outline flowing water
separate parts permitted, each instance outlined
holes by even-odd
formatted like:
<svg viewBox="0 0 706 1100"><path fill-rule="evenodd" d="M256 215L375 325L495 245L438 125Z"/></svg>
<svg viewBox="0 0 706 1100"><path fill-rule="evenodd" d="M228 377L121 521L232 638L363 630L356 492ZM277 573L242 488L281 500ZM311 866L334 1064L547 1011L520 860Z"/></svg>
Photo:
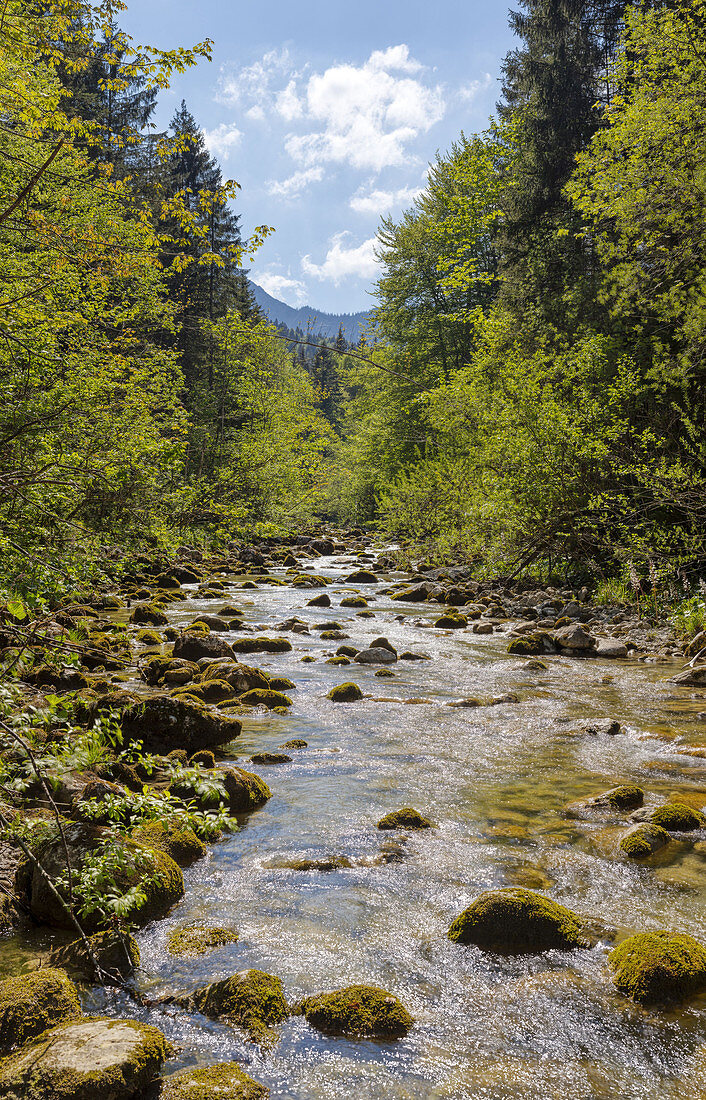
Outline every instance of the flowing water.
<svg viewBox="0 0 706 1100"><path fill-rule="evenodd" d="M616 852L624 826L566 819L565 804L627 781L646 787L648 805L675 793L706 805L706 761L677 754L678 743L697 741L704 702L665 682L674 666L547 657L548 671L529 671L507 653L507 637L431 628L438 607L395 603L373 586L361 586L375 615L368 620L338 605L355 588L341 580L358 561L338 556L303 564L330 577L331 609L303 606L316 593L287 586L225 591L226 600L245 608L248 624L274 624L295 614L311 626L337 619L358 649L383 633L399 651L425 652L433 659L393 665L394 678L378 679L372 666L335 667L324 662L340 643L292 633L292 653L245 658L297 684L288 716L253 713L235 745L241 765L262 774L274 792L271 800L185 873L186 896L171 914L140 933L140 988L150 999L180 994L252 966L281 977L289 1000L354 983L377 984L397 994L417 1020L407 1039L386 1043L325 1038L296 1016L282 1025L279 1045L265 1055L228 1026L172 1006L140 1011L113 993L97 992L86 999L87 1010L139 1016L159 1026L179 1049L176 1067L237 1059L278 1098L289 1100L494 1100L521 1095L525 1100L663 1097L694 1048L706 1041L706 998L670 1014L642 1011L619 996L610 984L606 941L591 950L505 959L447 941L450 921L484 889L512 884L534 888L625 933L666 927L706 939L706 858L695 845L674 843L648 866L629 865ZM164 946L170 929L193 922L238 928L239 941L195 959L174 959ZM394 850L375 824L383 814L409 804L433 819L439 828L409 835ZM308 741L289 764L257 768L247 758L296 737ZM169 608L170 622L181 626L221 605L192 595ZM443 705L462 696L490 697L514 691L521 701L463 710ZM288 861L345 856L353 866L325 872L293 870ZM352 704L334 704L325 697L331 687L351 679L367 696ZM625 731L617 736L587 734L582 728L594 718L619 718Z"/></svg>

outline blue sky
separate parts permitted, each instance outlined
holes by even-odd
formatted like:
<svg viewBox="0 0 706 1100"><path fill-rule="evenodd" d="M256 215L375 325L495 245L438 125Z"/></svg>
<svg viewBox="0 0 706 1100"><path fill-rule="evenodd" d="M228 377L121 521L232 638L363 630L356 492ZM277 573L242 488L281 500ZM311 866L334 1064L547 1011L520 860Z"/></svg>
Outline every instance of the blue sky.
<svg viewBox="0 0 706 1100"><path fill-rule="evenodd" d="M336 313L369 308L376 274L375 235L381 214L399 215L423 186L427 164L461 133L483 129L497 99L500 61L512 44L504 0L361 0L345 4L338 0L248 0L130 0L120 24L136 41L167 48L213 38L213 61L174 78L170 91L161 95L157 124L164 126L183 96L202 128L226 175L242 185L238 209L245 234L260 223L276 229L250 264L251 277L273 295L293 305L307 305Z"/></svg>

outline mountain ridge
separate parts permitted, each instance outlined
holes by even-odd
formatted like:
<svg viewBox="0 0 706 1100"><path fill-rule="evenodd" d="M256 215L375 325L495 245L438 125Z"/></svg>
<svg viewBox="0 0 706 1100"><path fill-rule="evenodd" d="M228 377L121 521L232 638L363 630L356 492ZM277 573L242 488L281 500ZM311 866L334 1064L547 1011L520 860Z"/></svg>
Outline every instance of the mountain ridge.
<svg viewBox="0 0 706 1100"><path fill-rule="evenodd" d="M335 338L341 326L345 339L352 344L358 343L365 327L370 321L370 311L363 311L341 314L331 314L306 305L299 307L292 307L270 295L256 283L250 280L249 287L258 305L268 316L271 321L281 323L293 330L300 329L304 332L308 330L309 334Z"/></svg>

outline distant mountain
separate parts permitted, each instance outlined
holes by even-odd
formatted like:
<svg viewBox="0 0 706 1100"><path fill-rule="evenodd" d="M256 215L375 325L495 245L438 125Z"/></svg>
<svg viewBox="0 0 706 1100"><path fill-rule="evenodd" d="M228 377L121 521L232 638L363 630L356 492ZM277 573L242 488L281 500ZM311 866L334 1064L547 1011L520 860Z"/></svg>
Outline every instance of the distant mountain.
<svg viewBox="0 0 706 1100"><path fill-rule="evenodd" d="M285 325L292 330L301 329L305 334L308 329L312 336L336 337L340 326L347 341L352 344L357 344L370 317L369 311L336 315L320 311L308 306L294 308L269 295L255 283L250 282L249 286L257 303L273 322L278 322Z"/></svg>

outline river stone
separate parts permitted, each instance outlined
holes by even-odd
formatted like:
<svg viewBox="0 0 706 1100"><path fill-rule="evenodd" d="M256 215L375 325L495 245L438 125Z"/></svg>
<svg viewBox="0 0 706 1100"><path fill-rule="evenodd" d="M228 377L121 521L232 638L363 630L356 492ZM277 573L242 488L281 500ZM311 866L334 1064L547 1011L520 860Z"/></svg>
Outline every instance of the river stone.
<svg viewBox="0 0 706 1100"><path fill-rule="evenodd" d="M419 830L433 828L433 823L428 819L422 816L416 809L409 807L405 807L397 811L390 812L378 821L377 828L381 830L406 829L410 829Z"/></svg>
<svg viewBox="0 0 706 1100"><path fill-rule="evenodd" d="M209 662L201 673L200 682L206 682L212 680L218 680L229 684L236 694L240 695L248 691L260 688L267 689L271 685L268 676L258 668L238 663L232 660Z"/></svg>
<svg viewBox="0 0 706 1100"><path fill-rule="evenodd" d="M323 993L302 999L296 1011L305 1017L308 1023L323 1033L358 1038L387 1039L404 1037L414 1024L414 1019L396 996L378 987L361 985L355 985L329 993Z"/></svg>
<svg viewBox="0 0 706 1100"><path fill-rule="evenodd" d="M552 948L565 950L590 946L586 928L577 914L538 893L520 888L507 888L484 892L451 924L448 935L452 941L464 944L473 944L483 949L504 954L540 953Z"/></svg>
<svg viewBox="0 0 706 1100"><path fill-rule="evenodd" d="M140 881L145 886L145 901L136 903L122 916L140 926L167 914L169 910L184 894L183 875L175 862L165 853L144 847L127 838L123 843L127 863L117 877L118 887L126 892ZM40 923L74 930L74 925L40 873L27 861L18 868L15 883L18 894L25 897L33 918ZM86 853L97 851L109 835L107 830L78 822L66 824L64 828L70 860L74 871L80 870ZM40 846L37 854L48 875L55 880L66 872L66 862L62 840L54 835ZM145 878L145 872L132 861L141 855L147 855L154 870L154 877ZM92 932L100 927L100 917L96 914L82 919L84 928Z"/></svg>
<svg viewBox="0 0 706 1100"><path fill-rule="evenodd" d="M277 752L259 752L250 757L251 762L257 765L263 766L268 765L277 765L292 762L292 758L288 754Z"/></svg>
<svg viewBox="0 0 706 1100"><path fill-rule="evenodd" d="M131 976L140 963L140 954L138 945L133 936L110 930L87 937L91 952L103 970L112 975L123 978ZM91 982L97 980L93 964L83 939L77 939L63 946L53 949L49 956L49 964L67 970L86 981Z"/></svg>
<svg viewBox="0 0 706 1100"><path fill-rule="evenodd" d="M336 686L329 691L327 698L332 701L338 703L345 703L357 701L363 698L363 694L359 686L352 682L347 682Z"/></svg>
<svg viewBox="0 0 706 1100"><path fill-rule="evenodd" d="M188 1004L210 1018L223 1019L243 1029L253 1041L270 1044L277 1034L272 1029L290 1015L280 979L261 970L250 969L213 983L196 991L188 1000Z"/></svg>
<svg viewBox="0 0 706 1100"><path fill-rule="evenodd" d="M631 812L642 806L644 801L644 790L634 785L624 785L610 789L590 798L572 803L568 806L566 811L569 817L584 811L604 810L610 813Z"/></svg>
<svg viewBox="0 0 706 1100"><path fill-rule="evenodd" d="M596 639L586 631L584 627L576 623L563 627L555 632L555 642L564 651L571 653L591 653L596 649L597 643Z"/></svg>
<svg viewBox="0 0 706 1100"><path fill-rule="evenodd" d="M685 670L672 678L668 681L681 686L702 686L706 685L706 664Z"/></svg>
<svg viewBox="0 0 706 1100"><path fill-rule="evenodd" d="M188 926L182 926L171 930L167 938L167 949L172 956L192 958L201 956L219 947L237 942L239 937L237 931L231 928L211 927L196 924Z"/></svg>
<svg viewBox="0 0 706 1100"><path fill-rule="evenodd" d="M174 642L173 657L195 662L204 657L214 658L223 657L233 657L233 651L230 645L222 638L215 634L208 633L204 634L186 631Z"/></svg>
<svg viewBox="0 0 706 1100"><path fill-rule="evenodd" d="M623 941L610 954L609 961L614 973L614 983L621 992L642 1004L660 1004L679 1003L706 989L706 950L700 942L688 935L658 931L634 935Z"/></svg>
<svg viewBox="0 0 706 1100"><path fill-rule="evenodd" d="M329 608L331 605L331 600L328 594L323 593L308 601L307 606Z"/></svg>
<svg viewBox="0 0 706 1100"><path fill-rule="evenodd" d="M158 606L151 604L140 604L135 607L130 616L130 622L141 624L146 624L152 626L168 625L168 618Z"/></svg>
<svg viewBox="0 0 706 1100"><path fill-rule="evenodd" d="M175 748L184 749L189 756L200 750L226 744L240 735L242 727L240 721L215 714L199 704L185 701L169 696L154 696L124 710L120 718L121 729L126 742L140 741L147 752L167 754Z"/></svg>
<svg viewBox="0 0 706 1100"><path fill-rule="evenodd" d="M225 790L228 797L230 810L234 813L244 813L249 812L263 805L272 796L272 792L263 779L257 775L240 768L231 768L223 771L222 779Z"/></svg>
<svg viewBox="0 0 706 1100"><path fill-rule="evenodd" d="M595 654L596 657L607 659L622 659L627 657L628 653L627 646L619 641L612 639L598 639Z"/></svg>
<svg viewBox="0 0 706 1100"><path fill-rule="evenodd" d="M392 595L391 598L394 601L417 602L423 602L427 600L431 592L433 586L427 582L423 582L406 588Z"/></svg>
<svg viewBox="0 0 706 1100"><path fill-rule="evenodd" d="M361 569L353 572L342 579L345 583L358 584L375 584L379 583L379 578L372 572Z"/></svg>
<svg viewBox="0 0 706 1100"><path fill-rule="evenodd" d="M643 859L650 856L669 843L670 839L669 833L663 828L657 825L649 823L642 823L627 832L622 838L619 845L620 850L631 859Z"/></svg>
<svg viewBox="0 0 706 1100"><path fill-rule="evenodd" d="M226 632L232 629L231 625L218 615L208 614L203 614L198 617L191 625L189 629L202 624L208 626L211 631L217 632Z"/></svg>
<svg viewBox="0 0 706 1100"><path fill-rule="evenodd" d="M669 832L686 832L706 828L706 817L702 812L695 810L686 804L674 801L663 805L652 811L649 819L652 824L659 826Z"/></svg>
<svg viewBox="0 0 706 1100"><path fill-rule="evenodd" d="M238 1063L229 1062L183 1071L165 1078L155 1100L216 1100L267 1100L270 1094L269 1089L249 1076Z"/></svg>
<svg viewBox="0 0 706 1100"><path fill-rule="evenodd" d="M355 662L361 664L391 664L397 662L397 655L393 650L379 646L360 651L354 658Z"/></svg>
<svg viewBox="0 0 706 1100"><path fill-rule="evenodd" d="M45 967L32 973L6 979L0 983L0 1045L5 1049L21 1045L58 1023L78 1018L82 1015L76 988L63 969Z"/></svg>

